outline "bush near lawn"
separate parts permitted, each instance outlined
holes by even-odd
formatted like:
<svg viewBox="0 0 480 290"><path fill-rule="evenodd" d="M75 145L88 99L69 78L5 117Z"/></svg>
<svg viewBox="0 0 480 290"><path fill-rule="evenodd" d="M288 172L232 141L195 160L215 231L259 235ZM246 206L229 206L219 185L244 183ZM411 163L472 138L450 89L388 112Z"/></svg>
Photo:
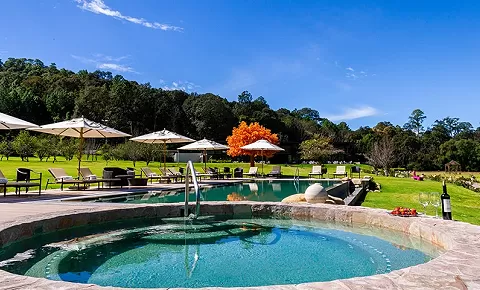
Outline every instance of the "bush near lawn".
<svg viewBox="0 0 480 290"><path fill-rule="evenodd" d="M381 184L381 192L369 192L363 205L364 207L381 208L391 210L397 206L415 208L422 213L422 207L418 201L418 193L423 192L442 192L442 182L428 180L424 181L416 181L410 178L401 178L378 176L362 172L362 176L368 175L374 177L375 181ZM448 190L452 200L452 212L454 219L480 225L480 194L452 184L448 184ZM16 175L16 168L23 167L29 168L43 173L43 191L47 178L52 178L46 169L52 167L62 167L72 176L77 176L77 159L67 161L59 156L56 163L41 161L36 158L30 158L28 162L23 162L17 157L11 157L9 161L4 160L0 161L0 168L9 180L14 180ZM82 160L82 167L89 167L95 175L101 176L105 166L133 167L133 163L129 161L111 161L107 163L99 158L98 161ZM283 175L294 177L297 167L301 177L305 178L312 169L312 165L307 164L289 165L281 164ZM233 168L240 167L248 172L249 163L241 163L229 162L227 163L207 163L207 166L220 168L227 167ZM151 162L148 166L158 172L158 168L164 164L157 162ZM185 167L185 163L167 163L167 167ZM326 164L329 174L335 171L337 165ZM268 174L274 164L264 164L264 172ZM137 161L136 166L137 170L147 165L142 161ZM194 163L195 167L200 173L203 167L203 163ZM367 165L359 165L365 171L372 172L372 168ZM427 214L434 215L433 206L428 206ZM350 172L350 167L355 165L346 164L347 172ZM59 185L52 185L48 188L59 188ZM261 163L257 165L261 169Z"/></svg>

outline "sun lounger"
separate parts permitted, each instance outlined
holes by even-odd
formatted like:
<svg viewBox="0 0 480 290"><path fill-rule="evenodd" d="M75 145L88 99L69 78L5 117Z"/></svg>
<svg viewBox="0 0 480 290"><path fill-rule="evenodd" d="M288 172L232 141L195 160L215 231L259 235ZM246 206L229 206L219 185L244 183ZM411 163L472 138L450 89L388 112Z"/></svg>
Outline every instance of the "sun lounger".
<svg viewBox="0 0 480 290"><path fill-rule="evenodd" d="M160 182L163 180L167 181L165 182L170 182L171 180L171 178L167 176L163 176L158 174L154 172L148 167L145 167L141 168L143 174L153 183L153 180L158 180L160 184Z"/></svg>
<svg viewBox="0 0 480 290"><path fill-rule="evenodd" d="M108 187L111 188L111 184L114 182L117 182L122 180L119 178L99 178L95 175L93 174L89 168L80 168L80 175L82 176L83 180L88 180L93 181L93 180L97 181L99 185L102 184L102 188L103 186L103 184L106 183L110 186Z"/></svg>
<svg viewBox="0 0 480 290"><path fill-rule="evenodd" d="M30 169L23 168L19 168L17 171L17 180L12 182L5 177L0 170L0 187L3 187L4 191L4 196L6 196L7 188L11 187L15 188L15 194L20 194L22 187L26 188L26 192L28 192L28 188L33 187L39 187L38 193L40 196L41 192L41 186L42 174L34 171ZM39 178L31 179L30 176L31 172L39 174Z"/></svg>
<svg viewBox="0 0 480 290"><path fill-rule="evenodd" d="M168 171L174 176L181 179L179 180L182 181L185 177L185 175L184 175L175 168L167 168Z"/></svg>
<svg viewBox="0 0 480 290"><path fill-rule="evenodd" d="M316 176L318 176L318 178L323 178L323 175L327 173L327 168L325 168L321 166L314 166L313 165L312 170L309 174L309 177Z"/></svg>
<svg viewBox="0 0 480 290"><path fill-rule="evenodd" d="M65 184L69 185L73 185L78 187L79 190L81 187L85 190L87 185L98 183L98 189L100 189L100 183L96 180L87 180L76 178L69 176L63 168L49 168L48 170L49 172L52 176L54 181L52 183L59 184L61 185L61 189L63 192L63 188ZM50 179L47 179L46 190L51 182Z"/></svg>
<svg viewBox="0 0 480 290"><path fill-rule="evenodd" d="M345 166L337 166L336 168L336 172L335 172L331 174L335 177L334 178L338 176L347 177L347 173L346 168Z"/></svg>
<svg viewBox="0 0 480 290"><path fill-rule="evenodd" d="M273 166L273 167L270 173L267 174L268 177L281 177L281 166Z"/></svg>
<svg viewBox="0 0 480 290"><path fill-rule="evenodd" d="M253 177L257 177L258 173L258 167L250 167L249 172L247 173L242 174L245 175Z"/></svg>
<svg viewBox="0 0 480 290"><path fill-rule="evenodd" d="M179 178L181 181L181 176L171 173L168 169L164 170L161 168L160 167L161 176L162 176L169 179L170 180L174 179L174 182L177 182Z"/></svg>

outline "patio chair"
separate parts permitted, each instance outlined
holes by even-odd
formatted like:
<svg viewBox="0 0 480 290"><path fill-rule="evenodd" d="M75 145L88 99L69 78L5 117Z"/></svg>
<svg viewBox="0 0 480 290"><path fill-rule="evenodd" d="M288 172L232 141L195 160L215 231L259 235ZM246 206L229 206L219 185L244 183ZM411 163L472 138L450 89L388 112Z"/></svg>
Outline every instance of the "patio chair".
<svg viewBox="0 0 480 290"><path fill-rule="evenodd" d="M142 168L141 169L142 173L153 183L153 181L154 179L159 181L159 184L162 180L166 180L168 183L170 180L170 178L169 177L165 177L154 172L148 167L144 167Z"/></svg>
<svg viewBox="0 0 480 290"><path fill-rule="evenodd" d="M258 167L250 167L249 172L247 173L242 173L245 175L252 177L257 177L258 173Z"/></svg>
<svg viewBox="0 0 480 290"><path fill-rule="evenodd" d="M128 179L132 177L129 173L130 170L118 167L104 167L103 170L102 178L105 179L119 179L118 181L108 182L103 183L108 185L107 186L111 187L112 186L118 186L122 187L124 186L128 186Z"/></svg>
<svg viewBox="0 0 480 290"><path fill-rule="evenodd" d="M99 183L95 180L85 180L77 178L73 178L72 176L69 176L63 168L49 168L48 170L51 175L52 175L53 179L52 185L53 183L58 184L60 184L62 192L65 184L70 185L76 185L79 190L81 185L83 189L86 189L87 185L93 184L96 183L98 184L98 188L100 189ZM47 189L49 184L51 184L50 179L47 179L47 181L45 189Z"/></svg>
<svg viewBox="0 0 480 290"><path fill-rule="evenodd" d="M346 171L346 167L344 166L337 166L336 169L337 170L333 173L332 174L334 178L338 176L347 177L348 175Z"/></svg>
<svg viewBox="0 0 480 290"><path fill-rule="evenodd" d="M20 194L20 188L23 184L25 188L27 194L30 187L39 187L39 196L41 193L42 173L41 172L37 172L31 169L27 168L17 168L16 181L17 184L19 185L18 190L18 194ZM36 178L32 178L32 174L37 174Z"/></svg>
<svg viewBox="0 0 480 290"><path fill-rule="evenodd" d="M30 171L33 170L23 168L19 168L17 171L17 181L11 182L2 174L4 173L0 171L0 187L3 187L4 191L4 196L6 196L7 188L11 187L15 188L15 194L20 194L22 187L26 188L26 192L28 192L28 188L33 187L40 187L38 192L40 196L41 192L41 173L39 173L40 178L30 179ZM33 182L30 180L38 181L40 182ZM18 170L23 169L20 171Z"/></svg>
<svg viewBox="0 0 480 290"><path fill-rule="evenodd" d="M224 167L223 172L223 174L225 178L229 178L232 177L232 174L230 170L230 167Z"/></svg>
<svg viewBox="0 0 480 290"><path fill-rule="evenodd" d="M233 176L235 178L243 178L243 168L238 167L234 169Z"/></svg>
<svg viewBox="0 0 480 290"><path fill-rule="evenodd" d="M353 177L353 173L354 174L358 173L358 178L362 177L361 176L361 168L358 166L355 166L351 167L350 177Z"/></svg>
<svg viewBox="0 0 480 290"><path fill-rule="evenodd" d="M271 172L266 175L269 177L281 177L282 173L281 175L281 166L273 166Z"/></svg>
<svg viewBox="0 0 480 290"><path fill-rule="evenodd" d="M93 174L89 168L80 168L80 175L82 176L83 180L89 180L94 181L94 180L98 182L98 184L102 183L102 188L103 186L103 184L106 183L108 184L109 188L111 188L112 183L117 182L122 180L119 178L99 178L94 174Z"/></svg>
<svg viewBox="0 0 480 290"><path fill-rule="evenodd" d="M309 177L316 176L317 174L318 178L323 178L327 173L328 172L326 167L322 166L314 166L313 165L312 170L309 174Z"/></svg>

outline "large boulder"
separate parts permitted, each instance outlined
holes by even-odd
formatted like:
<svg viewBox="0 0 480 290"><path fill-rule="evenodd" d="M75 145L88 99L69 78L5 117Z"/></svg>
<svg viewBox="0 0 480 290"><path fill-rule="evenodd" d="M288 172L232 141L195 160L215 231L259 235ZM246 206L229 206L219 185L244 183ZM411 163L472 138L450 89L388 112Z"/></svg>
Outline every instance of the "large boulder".
<svg viewBox="0 0 480 290"><path fill-rule="evenodd" d="M291 203L306 202L305 195L303 194L293 194L283 199L282 202L287 203Z"/></svg>
<svg viewBox="0 0 480 290"><path fill-rule="evenodd" d="M305 194L305 198L308 203L325 203L325 202L328 198L328 194L326 190L321 184L317 183L311 185L306 189Z"/></svg>

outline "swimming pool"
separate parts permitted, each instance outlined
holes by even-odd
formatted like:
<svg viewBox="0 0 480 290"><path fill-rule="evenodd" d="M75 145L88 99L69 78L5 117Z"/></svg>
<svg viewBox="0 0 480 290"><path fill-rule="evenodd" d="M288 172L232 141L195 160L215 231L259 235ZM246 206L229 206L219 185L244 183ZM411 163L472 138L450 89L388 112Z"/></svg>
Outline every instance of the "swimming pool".
<svg viewBox="0 0 480 290"><path fill-rule="evenodd" d="M55 280L121 287L206 287L211 286L240 287L281 284L294 284L317 281L325 281L384 273L429 261L438 255L438 249L429 244L401 233L367 227L353 229L332 223L303 221L286 219L228 219L208 216L195 221L186 221L182 218L169 218L132 221L128 223L118 223L102 229L99 225L60 232L47 236L39 237L23 243L21 247L12 245L0 252L1 269L18 274ZM388 241L371 235L374 229L376 236L387 237ZM21 253L14 254L21 248Z"/></svg>
<svg viewBox="0 0 480 290"><path fill-rule="evenodd" d="M326 188L338 183L340 181L330 181L326 180L318 181L312 181L274 180L255 181L254 182L229 184L220 186L210 186L202 187L201 192L202 201L241 201L245 200L256 201L281 201L286 197L298 193L304 193L307 187L314 183L320 183ZM107 202L132 203L136 204L145 203L165 203L184 202L185 198L184 194L184 190L165 190L161 191L151 191L139 193L124 194L110 197L93 198L94 202ZM195 201L195 196L193 192L189 195L189 201ZM92 199L84 199L92 202Z"/></svg>

